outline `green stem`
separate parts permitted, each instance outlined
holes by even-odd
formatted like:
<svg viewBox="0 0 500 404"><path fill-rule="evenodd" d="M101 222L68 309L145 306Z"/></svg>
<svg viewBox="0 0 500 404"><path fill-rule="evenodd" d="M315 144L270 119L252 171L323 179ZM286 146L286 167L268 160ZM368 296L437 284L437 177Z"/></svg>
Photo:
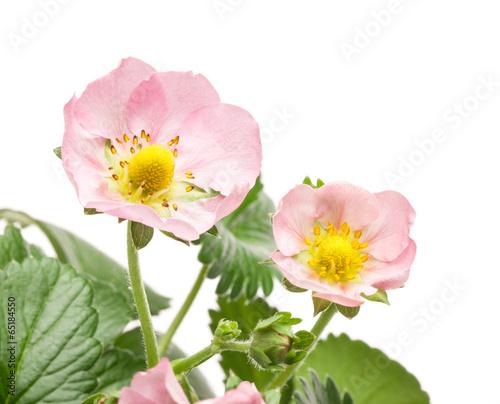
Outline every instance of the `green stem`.
<svg viewBox="0 0 500 404"><path fill-rule="evenodd" d="M202 267L200 272L191 290L184 303L177 314L166 333L162 336L159 342L159 350L162 356L166 353L168 347L176 331L190 308L198 293L206 277L208 267L206 265Z"/></svg>
<svg viewBox="0 0 500 404"><path fill-rule="evenodd" d="M210 345L200 351L189 357L176 360L171 362L171 364L175 374L179 374L190 370L200 365L218 353L229 350L231 351L248 352L250 346L250 342L220 342L214 345Z"/></svg>
<svg viewBox="0 0 500 404"><path fill-rule="evenodd" d="M132 240L131 229L132 222L129 220L127 232L127 247L129 271L133 295L140 322L146 350L146 355L148 368L152 368L158 363L160 358L155 334L148 302L141 274L139 262L138 252Z"/></svg>
<svg viewBox="0 0 500 404"><path fill-rule="evenodd" d="M320 316L311 330L311 331L316 337L315 343L310 346L307 351L308 354L313 350L320 336L336 312L336 306L333 302ZM288 367L287 366L286 370L276 376L276 377L266 388L266 390L276 389L280 388L285 385L290 378L293 374L302 364L305 360L305 359L293 365Z"/></svg>

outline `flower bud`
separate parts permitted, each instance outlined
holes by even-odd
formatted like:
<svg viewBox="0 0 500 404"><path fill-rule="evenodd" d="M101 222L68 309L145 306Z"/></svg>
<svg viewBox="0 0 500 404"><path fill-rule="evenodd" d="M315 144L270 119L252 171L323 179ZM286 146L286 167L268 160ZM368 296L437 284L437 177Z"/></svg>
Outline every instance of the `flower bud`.
<svg viewBox="0 0 500 404"><path fill-rule="evenodd" d="M296 334L292 333L292 326L301 322L303 320L296 318L292 318L290 313L285 312L281 312L265 320L260 321L253 331L253 335L249 351L250 358L260 367L267 370L274 371L282 370L287 366L298 362L306 356L305 350L314 342L314 336L310 333L306 331L300 331Z"/></svg>

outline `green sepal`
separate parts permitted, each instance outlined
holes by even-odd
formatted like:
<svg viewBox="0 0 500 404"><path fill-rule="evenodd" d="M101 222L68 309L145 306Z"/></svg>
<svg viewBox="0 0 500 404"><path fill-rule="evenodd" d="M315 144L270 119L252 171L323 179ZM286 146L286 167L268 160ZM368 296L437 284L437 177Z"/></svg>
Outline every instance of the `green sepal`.
<svg viewBox="0 0 500 404"><path fill-rule="evenodd" d="M60 159L62 159L62 148L60 147L56 147L53 151L56 156Z"/></svg>
<svg viewBox="0 0 500 404"><path fill-rule="evenodd" d="M360 310L360 306L356 307L351 307L343 306L339 304L336 304L337 310L345 317L351 320L352 319L357 316Z"/></svg>
<svg viewBox="0 0 500 404"><path fill-rule="evenodd" d="M231 369L229 372L229 375L225 383L225 390L226 392L233 389L237 388L237 387L242 381L242 379L235 374Z"/></svg>
<svg viewBox="0 0 500 404"><path fill-rule="evenodd" d="M361 292L361 296L367 300L375 302L378 302L383 303L390 306L390 303L388 299L387 292L383 290L379 289L378 288L377 292L371 295L367 295Z"/></svg>
<svg viewBox="0 0 500 404"><path fill-rule="evenodd" d="M102 404L100 403L107 404L117 404L118 402L119 397L116 397L112 395L108 395L100 393L93 395L80 403L83 404Z"/></svg>
<svg viewBox="0 0 500 404"><path fill-rule="evenodd" d="M217 228L215 224L214 226L205 232L204 234L210 235L218 238L222 238L221 237Z"/></svg>
<svg viewBox="0 0 500 404"><path fill-rule="evenodd" d="M302 293L307 291L307 289L305 289L298 287L294 285L286 278L284 278L282 282L283 287L287 290L293 293Z"/></svg>
<svg viewBox="0 0 500 404"><path fill-rule="evenodd" d="M264 397L265 403L270 404L279 404L281 399L281 394L280 389L276 389L274 390L270 390L266 392L265 391Z"/></svg>
<svg viewBox="0 0 500 404"><path fill-rule="evenodd" d="M180 242L188 246L189 248L190 244L190 241L184 240L180 238L179 238L172 233L171 232L163 231L161 230L160 232L166 236L172 239Z"/></svg>
<svg viewBox="0 0 500 404"><path fill-rule="evenodd" d="M303 184L308 185L315 189L322 187L325 183L320 179L318 178L315 186L309 176L306 176L303 181Z"/></svg>
<svg viewBox="0 0 500 404"><path fill-rule="evenodd" d="M84 208L84 214L87 215L91 215L102 214L102 212L98 212L95 208Z"/></svg>
<svg viewBox="0 0 500 404"><path fill-rule="evenodd" d="M179 380L180 384L190 403L194 403L199 401L199 399L196 393L196 392L189 382L185 374L183 373L182 373Z"/></svg>
<svg viewBox="0 0 500 404"><path fill-rule="evenodd" d="M314 309L314 313L313 315L314 317L328 308L332 303L332 302L325 299L319 298L313 296L312 298Z"/></svg>
<svg viewBox="0 0 500 404"><path fill-rule="evenodd" d="M152 239L154 235L154 229L144 224L137 222L131 222L131 234L132 240L136 249L139 250L147 246Z"/></svg>
<svg viewBox="0 0 500 404"><path fill-rule="evenodd" d="M294 342L294 348L298 350L305 350L309 348L314 342L316 338L313 333L303 330L299 330L301 331L296 332L294 336L295 337Z"/></svg>
<svg viewBox="0 0 500 404"><path fill-rule="evenodd" d="M275 265L275 263L273 259L272 258L268 258L268 259L263 260L258 263L261 265Z"/></svg>

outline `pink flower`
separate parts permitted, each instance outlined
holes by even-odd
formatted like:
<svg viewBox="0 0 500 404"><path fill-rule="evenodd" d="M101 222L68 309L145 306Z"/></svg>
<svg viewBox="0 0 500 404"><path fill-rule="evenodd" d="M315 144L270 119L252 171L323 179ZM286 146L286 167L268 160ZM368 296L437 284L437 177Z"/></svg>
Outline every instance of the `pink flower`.
<svg viewBox="0 0 500 404"><path fill-rule="evenodd" d="M258 391L254 384L245 381L240 383L236 389L231 390L227 391L223 397L211 399L200 401L200 404L265 404L265 403L261 395Z"/></svg>
<svg viewBox="0 0 500 404"><path fill-rule="evenodd" d="M314 291L314 296L346 306L355 307L365 303L360 294L372 295L378 289L385 290L399 288L407 281L416 250L415 242L409 237L409 232L415 218L415 212L405 197L398 192L388 191L373 194L361 188L345 182L333 182L316 189L306 185L300 185L294 188L281 200L273 220L273 230L279 252L271 252L271 256L285 277L296 286Z"/></svg>
<svg viewBox="0 0 500 404"><path fill-rule="evenodd" d="M152 67L136 58L123 59L118 69L89 84L79 99L75 96L65 105L64 112L66 125L62 148L63 166L75 188L83 206L121 218L139 222L172 233L186 240L196 239L239 205L255 182L261 166L262 154L258 125L248 112L236 106L221 103L218 94L205 77L188 72L156 72Z"/></svg>
<svg viewBox="0 0 500 404"><path fill-rule="evenodd" d="M144 372L138 372L132 380L131 387L126 387L121 390L119 404L190 404L186 396L176 378L169 361L167 358L162 358L157 366ZM236 389L227 391L224 397L204 400L198 402L201 404L265 404L260 394L254 385L248 382L242 382Z"/></svg>
<svg viewBox="0 0 500 404"><path fill-rule="evenodd" d="M182 388L178 382L168 359L163 357L158 364L153 368L149 369L145 372L139 372L133 377L130 387L126 387L121 390L119 404L190 404Z"/></svg>

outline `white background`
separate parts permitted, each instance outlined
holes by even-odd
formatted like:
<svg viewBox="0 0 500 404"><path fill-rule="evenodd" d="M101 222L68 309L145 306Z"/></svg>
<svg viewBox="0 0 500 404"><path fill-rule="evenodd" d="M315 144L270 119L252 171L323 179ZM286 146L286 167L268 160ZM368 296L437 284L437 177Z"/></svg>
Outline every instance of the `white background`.
<svg viewBox="0 0 500 404"><path fill-rule="evenodd" d="M106 215L86 217L52 150L62 142L63 125L62 108L75 91L79 96L87 84L116 67L122 57L135 56L162 70L192 70L206 75L224 100L249 110L261 125L264 145L263 178L267 192L275 202L306 175L327 181L347 180L375 192L390 188L402 192L418 211L412 234L419 248L407 287L390 293L391 307L369 302L354 321L336 317L327 330L337 334L343 332L383 350L417 376L434 403L500 403L498 388L499 335L497 305L500 270L498 262L499 235L498 148L500 94L499 3L493 0L310 1L278 0L220 0L218 12L213 1L125 1L69 0L45 20L39 1L1 2L0 112L1 116L0 206L23 210L38 218L69 228L125 264L125 227ZM172 299L173 308L156 320L157 330L165 330L198 272L197 247L188 248L158 235L141 256L145 280ZM208 281L175 339L190 354L210 343L207 307L214 307L215 281ZM312 306L307 296L287 294L278 287L270 302L303 318L305 327L311 327ZM201 366L222 392L221 375L215 359ZM21 39L23 26L34 19L41 26L31 38ZM423 156L415 142L425 140L430 152ZM441 128L440 143L429 144L432 134ZM42 236L31 230L32 240L46 247ZM292 116L283 122L275 119L285 110ZM387 180L388 173L401 176L397 182ZM374 15L385 16L384 28L380 23ZM492 80L489 90L481 82ZM403 168L401 160L412 161Z"/></svg>

